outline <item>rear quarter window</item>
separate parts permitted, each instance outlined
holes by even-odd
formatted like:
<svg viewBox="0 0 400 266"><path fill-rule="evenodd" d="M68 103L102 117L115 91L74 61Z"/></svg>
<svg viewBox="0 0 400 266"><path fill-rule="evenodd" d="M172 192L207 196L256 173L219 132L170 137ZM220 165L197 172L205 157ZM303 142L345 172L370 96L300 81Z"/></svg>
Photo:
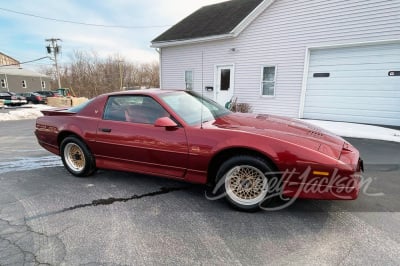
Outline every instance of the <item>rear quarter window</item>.
<svg viewBox="0 0 400 266"><path fill-rule="evenodd" d="M90 101L91 103L93 99L91 99L81 104L74 107L70 108L67 110L68 112L77 113L84 109L85 107L89 105Z"/></svg>

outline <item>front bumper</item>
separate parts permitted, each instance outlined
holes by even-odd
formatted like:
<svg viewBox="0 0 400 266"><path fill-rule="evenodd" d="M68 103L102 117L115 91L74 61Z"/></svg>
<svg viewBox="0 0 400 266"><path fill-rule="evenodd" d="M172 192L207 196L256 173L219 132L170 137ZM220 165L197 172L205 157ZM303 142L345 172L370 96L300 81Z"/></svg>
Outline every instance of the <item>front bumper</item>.
<svg viewBox="0 0 400 266"><path fill-rule="evenodd" d="M341 153L341 163L335 166L313 166L313 168L309 167L297 176L294 178L284 178L283 181L282 193L285 197L310 199L333 200L356 200L359 194L362 175L364 168L363 160L359 156L359 152L353 147Z"/></svg>
<svg viewBox="0 0 400 266"><path fill-rule="evenodd" d="M292 184L288 183L284 184L284 187L282 193L285 197L294 198L310 199L331 200L354 200L358 198L359 193L360 181L360 177L353 177L352 185L348 186L335 186L319 184L302 183Z"/></svg>

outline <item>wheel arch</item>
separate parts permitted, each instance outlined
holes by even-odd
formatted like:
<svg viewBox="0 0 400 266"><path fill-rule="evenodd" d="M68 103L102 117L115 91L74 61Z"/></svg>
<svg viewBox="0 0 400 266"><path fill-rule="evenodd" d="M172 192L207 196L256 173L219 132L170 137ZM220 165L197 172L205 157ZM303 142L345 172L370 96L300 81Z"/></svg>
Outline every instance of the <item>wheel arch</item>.
<svg viewBox="0 0 400 266"><path fill-rule="evenodd" d="M61 148L61 144L64 139L68 137L73 136L79 139L84 143L85 143L87 147L87 145L83 138L78 134L75 132L69 130L66 130L62 131L58 134L57 139L58 146Z"/></svg>
<svg viewBox="0 0 400 266"><path fill-rule="evenodd" d="M224 149L215 154L210 161L207 173L207 184L214 184L217 172L221 164L228 159L240 155L246 155L261 158L267 162L272 167L277 171L279 169L277 165L273 160L270 155L267 155L255 149L250 148L246 147L234 147L230 148Z"/></svg>

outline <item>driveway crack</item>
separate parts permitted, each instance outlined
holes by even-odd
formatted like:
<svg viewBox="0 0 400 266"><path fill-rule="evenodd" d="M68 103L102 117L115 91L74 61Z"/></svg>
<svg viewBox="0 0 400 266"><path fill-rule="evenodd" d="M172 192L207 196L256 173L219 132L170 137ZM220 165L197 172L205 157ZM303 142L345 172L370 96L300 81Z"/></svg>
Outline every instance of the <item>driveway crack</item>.
<svg viewBox="0 0 400 266"><path fill-rule="evenodd" d="M129 197L124 197L120 198L110 197L111 198L93 200L92 202L83 204L79 204L69 207L56 211L40 214L35 216L27 217L26 220L28 221L50 216L83 208L100 206L109 205L113 204L117 202L126 202L139 199L146 197L151 197L165 194L176 191L186 190L189 187L161 187L159 190L143 194L137 195L133 195Z"/></svg>

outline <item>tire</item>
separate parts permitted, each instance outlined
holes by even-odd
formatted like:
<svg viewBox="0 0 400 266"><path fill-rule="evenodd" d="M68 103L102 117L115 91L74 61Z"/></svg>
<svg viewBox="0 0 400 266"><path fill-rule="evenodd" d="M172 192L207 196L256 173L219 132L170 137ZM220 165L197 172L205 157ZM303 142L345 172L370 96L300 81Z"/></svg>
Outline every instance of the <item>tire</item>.
<svg viewBox="0 0 400 266"><path fill-rule="evenodd" d="M77 177L85 177L89 176L94 173L96 169L94 157L84 142L74 136L70 136L65 138L61 143L61 157L65 168L73 175Z"/></svg>
<svg viewBox="0 0 400 266"><path fill-rule="evenodd" d="M222 164L217 173L217 183L220 187L220 192L225 194L225 198L229 202L231 206L238 210L252 212L260 210L260 205L265 203L265 198L268 194L269 190L268 183L268 178L264 175L275 170L268 162L261 158L248 155L242 155L240 156L236 156L229 159Z"/></svg>

